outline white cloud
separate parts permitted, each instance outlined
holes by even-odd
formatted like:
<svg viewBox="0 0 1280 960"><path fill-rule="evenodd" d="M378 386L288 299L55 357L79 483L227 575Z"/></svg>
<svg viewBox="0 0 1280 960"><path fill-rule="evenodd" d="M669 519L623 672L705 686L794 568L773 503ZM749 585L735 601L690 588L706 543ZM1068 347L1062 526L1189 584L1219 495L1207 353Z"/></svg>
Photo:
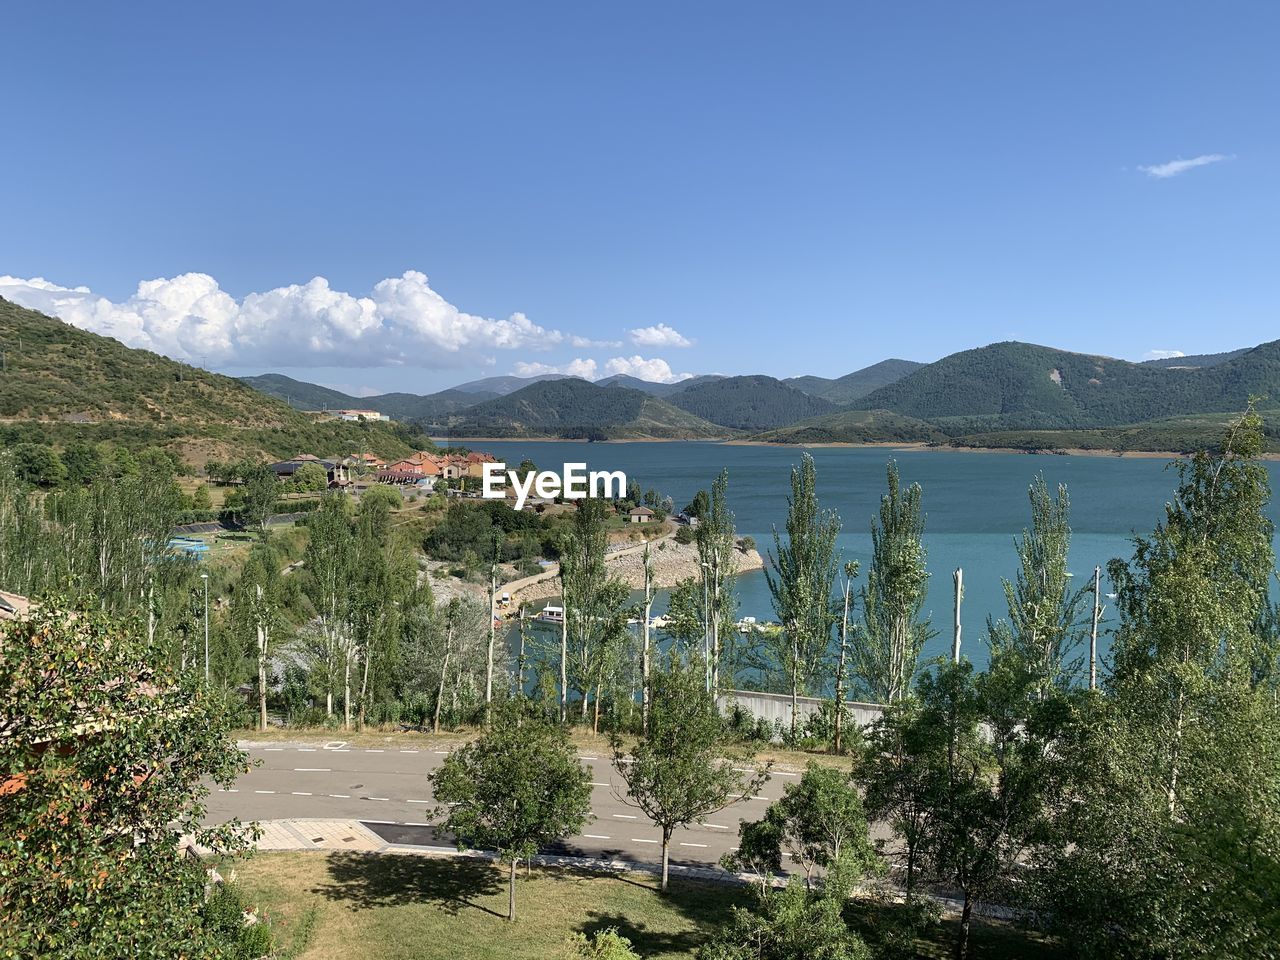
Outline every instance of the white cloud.
<svg viewBox="0 0 1280 960"><path fill-rule="evenodd" d="M1144 354L1143 360L1156 360L1177 358L1186 356L1185 352L1178 350L1171 350L1153 349Z"/></svg>
<svg viewBox="0 0 1280 960"><path fill-rule="evenodd" d="M540 350L566 341L569 335L538 326L520 312L500 320L464 313L432 289L425 273L409 271L376 283L368 297L332 289L323 277L237 298L221 290L215 278L199 272L141 282L132 297L116 303L83 287L64 287L40 278L24 279L0 275L0 296L58 317L78 327L117 338L128 345L203 364L224 366L372 366L405 365L440 368L489 363L492 350Z"/></svg>
<svg viewBox="0 0 1280 960"><path fill-rule="evenodd" d="M653 326L632 329L628 331L632 342L637 346L654 348L683 347L691 347L693 342L665 323L660 323Z"/></svg>
<svg viewBox="0 0 1280 960"><path fill-rule="evenodd" d="M1145 166L1140 165L1138 169L1154 178L1164 179L1176 176L1194 168L1208 165L1230 159L1227 155L1214 153L1210 154L1200 155L1190 159L1179 159L1160 164Z"/></svg>
<svg viewBox="0 0 1280 960"><path fill-rule="evenodd" d="M588 338L575 335L568 337L568 343L573 347L582 349L593 348L602 348L615 349L622 346L621 341L611 340L595 340Z"/></svg>
<svg viewBox="0 0 1280 960"><path fill-rule="evenodd" d="M674 373L667 361L659 358L646 359L638 355L628 357L616 357L608 360L605 364L606 375L624 374L651 382L672 383L691 378L694 374L686 373Z"/></svg>
<svg viewBox="0 0 1280 960"><path fill-rule="evenodd" d="M594 359L578 358L564 364L557 365L538 362L517 362L513 369L516 376L529 377L551 374L560 374L592 380L596 379L597 364Z"/></svg>

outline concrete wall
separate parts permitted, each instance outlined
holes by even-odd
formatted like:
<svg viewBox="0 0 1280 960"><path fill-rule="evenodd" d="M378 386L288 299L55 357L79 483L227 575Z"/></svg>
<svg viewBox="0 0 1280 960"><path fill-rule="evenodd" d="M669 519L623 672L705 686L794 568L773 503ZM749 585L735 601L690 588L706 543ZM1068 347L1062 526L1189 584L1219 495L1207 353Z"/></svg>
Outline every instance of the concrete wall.
<svg viewBox="0 0 1280 960"><path fill-rule="evenodd" d="M722 712L729 712L734 702L755 717L762 718L771 723L778 722L784 727L789 727L791 720L791 699L789 695L746 691L727 691L718 697L718 703ZM860 727L868 726L880 717L884 708L880 705L847 700L846 707ZM819 711L824 700L818 698L800 697L797 701L797 712L799 716L799 723L803 724L807 717Z"/></svg>

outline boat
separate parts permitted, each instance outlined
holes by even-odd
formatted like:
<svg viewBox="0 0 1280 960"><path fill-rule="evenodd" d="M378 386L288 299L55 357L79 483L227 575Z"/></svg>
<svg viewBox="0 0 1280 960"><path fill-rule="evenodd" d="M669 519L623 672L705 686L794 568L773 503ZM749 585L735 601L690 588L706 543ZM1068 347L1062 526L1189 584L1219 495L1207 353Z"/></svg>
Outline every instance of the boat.
<svg viewBox="0 0 1280 960"><path fill-rule="evenodd" d="M737 626L740 633L745 634L749 633L757 628L757 618L750 616L746 616L737 621Z"/></svg>
<svg viewBox="0 0 1280 960"><path fill-rule="evenodd" d="M565 615L563 606L553 605L548 604L535 616L535 620L546 623L553 623L558 624L563 623L565 619Z"/></svg>

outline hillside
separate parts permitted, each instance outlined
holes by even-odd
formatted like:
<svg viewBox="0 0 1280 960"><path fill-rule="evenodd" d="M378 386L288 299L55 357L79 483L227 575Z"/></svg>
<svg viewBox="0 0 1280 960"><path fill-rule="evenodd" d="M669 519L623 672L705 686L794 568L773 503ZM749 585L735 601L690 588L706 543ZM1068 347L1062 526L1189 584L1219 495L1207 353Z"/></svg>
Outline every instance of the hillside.
<svg viewBox="0 0 1280 960"><path fill-rule="evenodd" d="M581 379L565 378L531 384L506 396L495 398L472 407L449 419L448 431L451 436L552 436L572 438L706 438L726 435L727 431L643 392L622 387L602 387Z"/></svg>
<svg viewBox="0 0 1280 960"><path fill-rule="evenodd" d="M1189 355L1143 361L1143 365L1155 366L1165 368L1202 368L1214 366L1237 358L1248 352L1248 348L1215 354L1195 355Z"/></svg>
<svg viewBox="0 0 1280 960"><path fill-rule="evenodd" d="M797 422L780 428L756 434L749 439L756 441L794 444L916 442L938 443L947 441L946 435L933 426L920 420L883 410L843 410Z"/></svg>
<svg viewBox="0 0 1280 960"><path fill-rule="evenodd" d="M238 378L258 391L283 400L295 409L312 411L355 407L361 403L357 398L327 387L302 381L281 374L268 373L260 375Z"/></svg>
<svg viewBox="0 0 1280 960"><path fill-rule="evenodd" d="M398 392L361 397L355 397L330 388L297 380L280 374L264 374L259 376L239 378L245 383L264 393L284 400L296 409L312 411L349 408L376 410L400 421L443 422L449 415L467 407L499 395L495 392L468 392L453 388L426 395Z"/></svg>
<svg viewBox="0 0 1280 960"><path fill-rule="evenodd" d="M198 459L200 448L257 451L286 456L303 449L321 455L369 448L393 454L409 448L388 429L363 430L356 424L317 424L279 399L265 395L239 380L193 367L144 350L128 348L116 340L86 331L0 298L0 341L5 357L0 379L0 415L5 435L62 441L68 438L111 439L127 445L156 444L179 447Z"/></svg>
<svg viewBox="0 0 1280 960"><path fill-rule="evenodd" d="M888 359L835 379L813 376L800 376L786 379L782 382L801 391L837 404L847 404L879 388L895 382L924 365L920 362L898 359Z"/></svg>
<svg viewBox="0 0 1280 960"><path fill-rule="evenodd" d="M835 406L827 401L807 394L771 377L756 375L724 378L691 386L670 396L669 403L706 420L735 429L758 431L767 430L826 413L834 412Z"/></svg>
<svg viewBox="0 0 1280 960"><path fill-rule="evenodd" d="M566 379L568 375L558 374L544 374L530 377L500 376L484 378L457 385L450 389L469 394L483 394L491 396L500 396L507 395L534 383L553 380Z"/></svg>
<svg viewBox="0 0 1280 960"><path fill-rule="evenodd" d="M948 356L860 399L855 405L861 409L884 409L934 423L952 435L1019 429L1092 429L1127 425L1179 415L1224 412L1242 409L1252 395L1280 396L1280 342L1258 346L1226 362L1202 369L1171 369L1008 341Z"/></svg>

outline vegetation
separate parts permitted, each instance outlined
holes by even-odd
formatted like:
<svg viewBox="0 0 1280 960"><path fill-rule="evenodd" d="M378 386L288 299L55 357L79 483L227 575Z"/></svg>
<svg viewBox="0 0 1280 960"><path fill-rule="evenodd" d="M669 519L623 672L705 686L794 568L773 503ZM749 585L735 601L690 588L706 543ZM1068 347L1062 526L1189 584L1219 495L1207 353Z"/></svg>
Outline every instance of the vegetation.
<svg viewBox="0 0 1280 960"><path fill-rule="evenodd" d="M733 429L759 431L778 427L806 418L832 412L834 407L831 403L792 387L772 377L756 375L723 378L687 387L669 397L670 403L705 420Z"/></svg>
<svg viewBox="0 0 1280 960"><path fill-rule="evenodd" d="M798 389L837 404L849 403L881 387L895 382L924 365L918 362L899 359L887 359L835 379L806 376L787 379L783 382Z"/></svg>

